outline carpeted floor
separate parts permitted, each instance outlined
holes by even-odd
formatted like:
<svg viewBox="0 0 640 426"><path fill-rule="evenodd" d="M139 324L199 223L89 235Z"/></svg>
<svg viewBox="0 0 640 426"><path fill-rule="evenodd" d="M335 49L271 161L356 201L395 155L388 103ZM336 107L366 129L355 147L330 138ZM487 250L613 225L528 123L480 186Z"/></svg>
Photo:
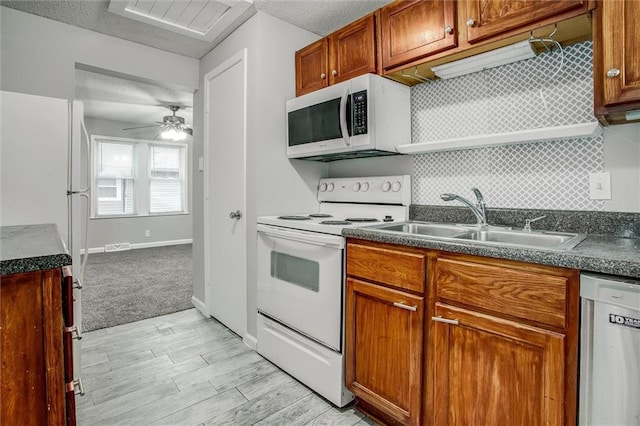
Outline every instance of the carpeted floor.
<svg viewBox="0 0 640 426"><path fill-rule="evenodd" d="M84 332L132 322L192 308L191 302L193 282L192 244L188 244L106 253L90 254L87 263L82 292L82 326Z"/></svg>

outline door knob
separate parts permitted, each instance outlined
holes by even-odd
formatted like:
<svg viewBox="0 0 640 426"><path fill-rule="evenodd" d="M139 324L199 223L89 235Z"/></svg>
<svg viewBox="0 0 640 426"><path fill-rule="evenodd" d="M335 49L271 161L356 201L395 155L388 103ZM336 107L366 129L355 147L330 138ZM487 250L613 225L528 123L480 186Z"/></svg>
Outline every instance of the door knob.
<svg viewBox="0 0 640 426"><path fill-rule="evenodd" d="M242 216L241 212L238 210L234 211L236 212L231 211L229 217L232 219L240 219Z"/></svg>

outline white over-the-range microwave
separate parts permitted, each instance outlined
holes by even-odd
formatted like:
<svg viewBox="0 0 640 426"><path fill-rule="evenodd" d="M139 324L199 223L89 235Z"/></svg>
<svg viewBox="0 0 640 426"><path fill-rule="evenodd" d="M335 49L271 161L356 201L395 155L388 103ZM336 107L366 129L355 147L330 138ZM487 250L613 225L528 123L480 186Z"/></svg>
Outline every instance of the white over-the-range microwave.
<svg viewBox="0 0 640 426"><path fill-rule="evenodd" d="M395 146L411 143L410 88L394 81L374 74L366 74L287 101L286 105L287 117L287 154L289 158L299 158L320 161L332 161L336 160L398 154Z"/></svg>

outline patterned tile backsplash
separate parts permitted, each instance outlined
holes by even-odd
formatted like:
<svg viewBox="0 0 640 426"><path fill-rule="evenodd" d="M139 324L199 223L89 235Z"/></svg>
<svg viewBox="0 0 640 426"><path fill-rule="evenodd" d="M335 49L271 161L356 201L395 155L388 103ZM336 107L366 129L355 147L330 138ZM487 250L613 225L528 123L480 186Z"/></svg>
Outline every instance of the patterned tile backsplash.
<svg viewBox="0 0 640 426"><path fill-rule="evenodd" d="M506 132L595 121L593 114L592 70L592 42L585 42L565 48L563 68L555 75L562 60L560 52L541 54L531 59L448 80L414 86L411 93L412 109L412 135L414 143L458 137ZM471 197L470 187L479 187L490 207L583 210L603 210L604 202L589 199L588 173L604 171L603 136L589 138L541 141L531 143L413 155L413 204L446 205L438 196L444 192L452 192Z"/></svg>

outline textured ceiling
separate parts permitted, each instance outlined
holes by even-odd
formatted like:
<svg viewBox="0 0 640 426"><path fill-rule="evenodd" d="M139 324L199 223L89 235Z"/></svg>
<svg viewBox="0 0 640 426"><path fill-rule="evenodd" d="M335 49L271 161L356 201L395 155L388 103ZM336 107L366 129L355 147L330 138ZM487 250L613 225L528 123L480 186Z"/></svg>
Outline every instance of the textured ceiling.
<svg viewBox="0 0 640 426"><path fill-rule="evenodd" d="M175 53L200 59L235 29L259 10L314 33L324 36L392 1L390 0L254 0L254 5L212 42L206 42L124 17L108 11L109 0L0 0L0 5L86 29ZM76 99L85 102L85 115L92 117L143 125L161 121L164 115L171 115L166 105L180 105L186 107L176 115L183 116L188 124L192 123L193 94L169 88L165 88L87 70L76 70Z"/></svg>
<svg viewBox="0 0 640 426"><path fill-rule="evenodd" d="M178 105L183 108L176 114L184 117L187 124L192 125L193 94L175 89L144 83L84 70L77 69L75 74L76 88L76 99L84 102L85 116L129 123L134 123L138 125L151 124L162 120L163 116L172 114L167 105Z"/></svg>
<svg viewBox="0 0 640 426"><path fill-rule="evenodd" d="M207 42L169 31L115 14L108 11L109 0L0 0L0 5L66 23L72 25L175 53L199 59L207 53L240 25L254 14L257 9L297 26L322 36L326 35L390 2L392 0L254 0L254 6L249 8L239 19L212 42Z"/></svg>

